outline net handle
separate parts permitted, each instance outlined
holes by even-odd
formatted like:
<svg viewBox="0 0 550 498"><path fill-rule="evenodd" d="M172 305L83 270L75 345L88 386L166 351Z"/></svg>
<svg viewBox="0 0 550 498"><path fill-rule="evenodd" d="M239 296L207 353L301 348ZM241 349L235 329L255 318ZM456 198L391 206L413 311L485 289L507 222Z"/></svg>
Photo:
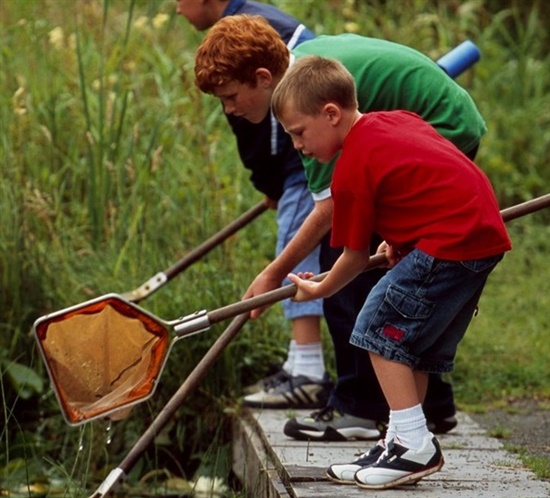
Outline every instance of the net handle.
<svg viewBox="0 0 550 498"><path fill-rule="evenodd" d="M296 294L297 288L295 284L291 284L266 293L208 312L204 318L201 326L204 330L204 321L211 325L250 311L268 306L287 298L291 298ZM550 193L542 196L502 210L501 214L504 221L508 222L518 218L550 206ZM388 262L384 254L378 254L371 257L364 271L386 266ZM190 322L175 326L177 335L185 335L197 331L198 326ZM311 280L319 281L326 277L329 272L325 272L316 276Z"/></svg>
<svg viewBox="0 0 550 498"><path fill-rule="evenodd" d="M190 266L199 260L213 249L257 218L257 217L268 209L267 205L265 201L261 201L192 250L185 254L182 258L167 269L158 273L140 286L128 292L121 294L124 299L131 302L137 303L148 297Z"/></svg>

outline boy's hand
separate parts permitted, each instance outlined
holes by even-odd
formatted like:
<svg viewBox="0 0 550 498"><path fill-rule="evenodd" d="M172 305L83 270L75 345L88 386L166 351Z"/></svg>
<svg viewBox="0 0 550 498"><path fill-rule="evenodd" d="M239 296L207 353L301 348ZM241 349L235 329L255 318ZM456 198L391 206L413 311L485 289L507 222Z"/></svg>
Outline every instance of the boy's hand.
<svg viewBox="0 0 550 498"><path fill-rule="evenodd" d="M297 274L290 273L288 276L289 280L297 286L297 290L296 294L291 301L300 302L313 300L322 297L318 292L319 282L308 281L315 275L311 272L300 272Z"/></svg>
<svg viewBox="0 0 550 498"><path fill-rule="evenodd" d="M269 208L267 209L277 210L278 206L278 201L272 199L266 196L264 199L264 204Z"/></svg>
<svg viewBox="0 0 550 498"><path fill-rule="evenodd" d="M402 258L401 254L385 241L383 241L378 247L376 252L377 254L384 253L388 261L387 268L391 268L395 266Z"/></svg>
<svg viewBox="0 0 550 498"><path fill-rule="evenodd" d="M243 297L243 299L251 298L279 288L281 285L281 280L274 279L264 271L257 276L248 288ZM257 319L269 306L255 309L250 312L250 319Z"/></svg>

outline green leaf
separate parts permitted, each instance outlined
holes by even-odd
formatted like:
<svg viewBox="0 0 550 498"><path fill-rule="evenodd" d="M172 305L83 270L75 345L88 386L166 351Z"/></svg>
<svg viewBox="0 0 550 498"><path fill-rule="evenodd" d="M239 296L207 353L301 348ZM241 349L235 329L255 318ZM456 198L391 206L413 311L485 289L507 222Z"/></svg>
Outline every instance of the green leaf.
<svg viewBox="0 0 550 498"><path fill-rule="evenodd" d="M19 395L23 399L29 399L34 394L38 394L43 391L44 381L35 371L28 367L19 363L11 362L5 366L5 373L8 379Z"/></svg>

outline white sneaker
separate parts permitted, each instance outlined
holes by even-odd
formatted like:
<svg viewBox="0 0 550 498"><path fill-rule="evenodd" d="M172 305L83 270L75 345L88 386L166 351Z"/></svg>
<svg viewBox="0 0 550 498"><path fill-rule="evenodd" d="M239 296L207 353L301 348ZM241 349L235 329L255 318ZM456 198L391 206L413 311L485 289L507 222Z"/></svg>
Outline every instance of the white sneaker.
<svg viewBox="0 0 550 498"><path fill-rule="evenodd" d="M440 447L436 438L431 435L425 438L423 446L420 450L416 451L405 447L393 440L389 442L386 450L374 465L360 469L356 472L354 477L357 485L366 489L383 489L390 488L411 483L440 470L444 466L444 461Z"/></svg>
<svg viewBox="0 0 550 498"><path fill-rule="evenodd" d="M329 480L341 484L356 484L354 477L356 472L362 468L370 466L377 462L379 458L384 452L386 448L383 439L380 439L368 452L363 454L350 463L340 464L334 464L328 467L326 474Z"/></svg>

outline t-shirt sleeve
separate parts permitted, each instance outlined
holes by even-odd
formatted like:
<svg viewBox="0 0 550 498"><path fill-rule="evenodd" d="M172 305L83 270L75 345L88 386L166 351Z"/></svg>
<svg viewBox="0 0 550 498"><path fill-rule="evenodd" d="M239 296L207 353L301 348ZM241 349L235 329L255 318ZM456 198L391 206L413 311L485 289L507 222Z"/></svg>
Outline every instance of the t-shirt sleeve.
<svg viewBox="0 0 550 498"><path fill-rule="evenodd" d="M328 163L321 163L315 159L304 156L300 154L304 167L309 189L312 194L317 194L329 190L332 181L332 177L336 160L336 157Z"/></svg>

